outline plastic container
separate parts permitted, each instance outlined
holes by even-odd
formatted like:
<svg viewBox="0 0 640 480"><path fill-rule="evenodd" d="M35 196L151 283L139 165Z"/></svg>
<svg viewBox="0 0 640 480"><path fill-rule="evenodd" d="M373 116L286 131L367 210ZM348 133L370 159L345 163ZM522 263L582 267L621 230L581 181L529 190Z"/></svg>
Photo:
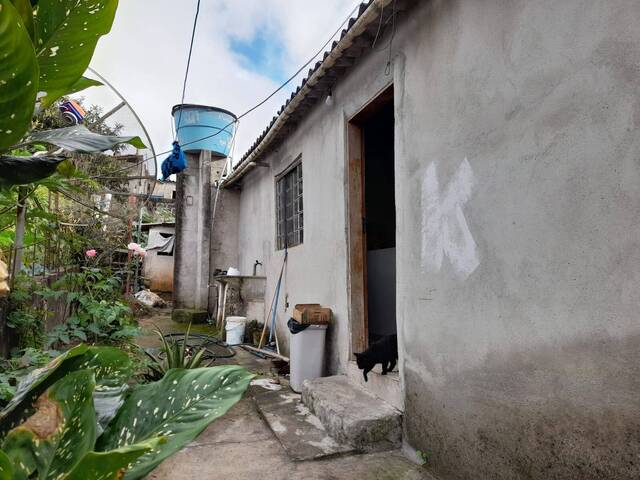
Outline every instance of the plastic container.
<svg viewBox="0 0 640 480"><path fill-rule="evenodd" d="M236 128L237 117L229 111L215 107L189 104L175 105L172 110L177 132L177 139L184 151L193 151L210 150L214 156L228 157Z"/></svg>
<svg viewBox="0 0 640 480"><path fill-rule="evenodd" d="M290 326L290 386L296 392L301 392L304 381L314 379L323 376L325 357L325 342L327 325L308 325L302 330L298 330L298 333L293 333L293 329Z"/></svg>
<svg viewBox="0 0 640 480"><path fill-rule="evenodd" d="M244 343L244 338L245 328L247 321L246 317L232 316L226 318L226 324L225 328L226 332L226 343L229 345L240 345Z"/></svg>

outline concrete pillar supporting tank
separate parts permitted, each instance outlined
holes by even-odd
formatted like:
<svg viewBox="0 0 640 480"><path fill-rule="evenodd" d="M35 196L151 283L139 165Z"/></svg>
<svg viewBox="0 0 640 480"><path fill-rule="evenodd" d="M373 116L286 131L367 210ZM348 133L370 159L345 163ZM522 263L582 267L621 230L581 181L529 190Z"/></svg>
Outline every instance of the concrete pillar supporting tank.
<svg viewBox="0 0 640 480"><path fill-rule="evenodd" d="M188 164L186 170L177 175L176 196L176 215L174 265L174 287L173 294L174 310L172 316L175 322L206 322L209 296L212 202L211 195L211 152L206 150L185 153Z"/></svg>

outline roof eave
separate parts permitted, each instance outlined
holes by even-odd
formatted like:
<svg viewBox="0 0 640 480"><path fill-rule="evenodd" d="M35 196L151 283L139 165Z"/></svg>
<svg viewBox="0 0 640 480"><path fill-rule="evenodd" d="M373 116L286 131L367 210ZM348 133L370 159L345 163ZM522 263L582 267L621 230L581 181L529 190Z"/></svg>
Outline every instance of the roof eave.
<svg viewBox="0 0 640 480"><path fill-rule="evenodd" d="M344 52L351 46L356 38L363 34L371 23L377 20L386 6L394 0L371 0L371 2L350 27L331 50L324 58L315 70L301 85L291 99L284 107L264 135L221 184L221 188L230 187L256 166L256 162L272 144L280 131L285 125L287 121L304 101L313 88L342 57Z"/></svg>

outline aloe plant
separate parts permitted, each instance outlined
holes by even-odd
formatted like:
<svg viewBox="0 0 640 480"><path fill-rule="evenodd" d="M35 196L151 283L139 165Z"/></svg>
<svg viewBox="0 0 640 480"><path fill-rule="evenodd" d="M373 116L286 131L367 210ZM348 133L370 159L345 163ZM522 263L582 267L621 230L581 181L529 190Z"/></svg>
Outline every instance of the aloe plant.
<svg viewBox="0 0 640 480"><path fill-rule="evenodd" d="M195 348L188 345L191 326L190 322L183 339L167 338L159 327L155 327L155 332L159 337L162 343L161 351L161 355L157 355L145 349L146 355L154 362L148 366L150 372L146 375L149 380L161 380L170 369L177 368L193 369L198 368L202 365L207 348L203 347L197 350Z"/></svg>
<svg viewBox="0 0 640 480"><path fill-rule="evenodd" d="M129 363L117 349L80 345L59 357L19 387L16 397L0 415L0 428L19 421L2 439L0 454L0 480L51 479L72 480L125 479L136 480L144 477L166 458L194 439L204 428L231 408L242 396L253 376L240 366L227 366L187 370L183 368L169 370L161 381L136 387L124 401L121 395L131 372ZM119 391L110 393L118 397L103 417L104 433L100 434L99 392L110 387Z"/></svg>

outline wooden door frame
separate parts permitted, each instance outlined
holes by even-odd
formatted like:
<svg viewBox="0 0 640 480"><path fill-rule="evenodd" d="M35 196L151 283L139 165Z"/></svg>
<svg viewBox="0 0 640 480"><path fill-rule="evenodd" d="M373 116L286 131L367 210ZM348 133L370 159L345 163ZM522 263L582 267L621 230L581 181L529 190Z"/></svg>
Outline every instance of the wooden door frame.
<svg viewBox="0 0 640 480"><path fill-rule="evenodd" d="M368 347L367 275L366 240L366 233L364 229L365 207L365 176L364 139L363 130L360 124L367 119L383 105L394 100L393 82L378 92L357 112L347 120L347 156L346 169L347 177L348 259L349 273L348 277L349 285L349 311L351 342L350 359L354 359L353 352L361 352Z"/></svg>
<svg viewBox="0 0 640 480"><path fill-rule="evenodd" d="M351 336L351 359L354 352L361 352L367 348L368 338L366 271L366 241L363 225L365 204L364 199L364 149L362 128L350 120L347 125L347 148L348 204L348 224L349 284L349 312Z"/></svg>

